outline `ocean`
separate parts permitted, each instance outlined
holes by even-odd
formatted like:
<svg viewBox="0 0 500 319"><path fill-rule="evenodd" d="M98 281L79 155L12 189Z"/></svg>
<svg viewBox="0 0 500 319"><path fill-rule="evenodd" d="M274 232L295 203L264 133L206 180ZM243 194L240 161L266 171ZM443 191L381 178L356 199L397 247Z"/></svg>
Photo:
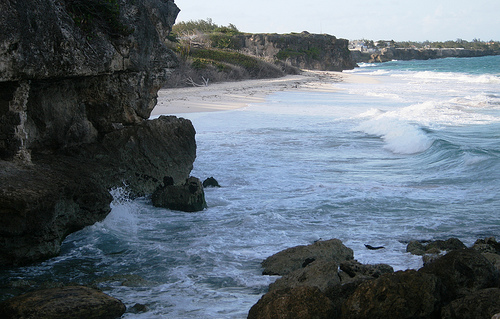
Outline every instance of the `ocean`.
<svg viewBox="0 0 500 319"><path fill-rule="evenodd" d="M197 157L192 175L203 179L214 176L222 187L205 189L208 209L197 213L186 213L153 207L148 198L129 200L126 189L112 189L114 200L111 213L105 220L71 235L64 241L60 256L29 266L0 271L0 282L39 283L55 282L93 285L133 307L136 303L146 305L147 312L125 314L123 318L246 318L249 309L267 290L267 286L277 278L261 275L260 261L288 247L309 244L317 240L337 238L354 250L355 259L363 263L386 263L398 270L422 267L421 258L405 252L407 241L458 238L470 246L476 239L500 235L500 56L475 58L453 58L423 61L396 61L379 64L364 64L349 73L355 76L368 76L373 81L331 83L337 92L286 91L272 94L262 103L230 111L185 114L181 116L191 119L197 131ZM386 247L378 251L366 250L365 244Z"/></svg>

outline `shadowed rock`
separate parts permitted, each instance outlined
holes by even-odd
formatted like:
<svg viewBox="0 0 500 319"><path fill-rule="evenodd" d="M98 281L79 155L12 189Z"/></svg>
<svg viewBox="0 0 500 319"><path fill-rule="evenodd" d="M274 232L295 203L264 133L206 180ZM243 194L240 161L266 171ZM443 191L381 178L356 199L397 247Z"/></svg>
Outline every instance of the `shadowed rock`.
<svg viewBox="0 0 500 319"><path fill-rule="evenodd" d="M0 304L0 317L6 319L30 318L45 319L59 319L76 318L99 319L112 319L121 317L126 310L125 306L122 302L99 291L91 288L80 286L67 286L69 287L55 288L36 291L12 298Z"/></svg>
<svg viewBox="0 0 500 319"><path fill-rule="evenodd" d="M291 290L291 288L273 291L263 296L250 310L248 315L248 319L309 319L313 318L318 319L334 319L335 313L332 302L317 288L313 287L298 287Z"/></svg>
<svg viewBox="0 0 500 319"><path fill-rule="evenodd" d="M161 186L153 193L152 198L153 205L157 207L162 207L174 210L178 210L188 212L193 212L200 211L208 207L205 200L203 186L200 180L194 177L189 177L184 184L178 185L173 185Z"/></svg>

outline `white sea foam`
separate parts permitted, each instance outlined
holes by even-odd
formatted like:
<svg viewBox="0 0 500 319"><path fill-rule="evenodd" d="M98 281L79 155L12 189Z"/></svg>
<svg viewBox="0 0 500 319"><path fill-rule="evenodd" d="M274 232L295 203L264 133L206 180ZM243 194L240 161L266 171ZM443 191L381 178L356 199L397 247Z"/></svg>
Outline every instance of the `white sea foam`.
<svg viewBox="0 0 500 319"><path fill-rule="evenodd" d="M401 154L413 154L422 152L428 149L432 144L432 139L427 136L418 126L402 121L394 117L383 114L361 123L354 129L363 132L367 134L381 137L387 145L383 147L394 153Z"/></svg>

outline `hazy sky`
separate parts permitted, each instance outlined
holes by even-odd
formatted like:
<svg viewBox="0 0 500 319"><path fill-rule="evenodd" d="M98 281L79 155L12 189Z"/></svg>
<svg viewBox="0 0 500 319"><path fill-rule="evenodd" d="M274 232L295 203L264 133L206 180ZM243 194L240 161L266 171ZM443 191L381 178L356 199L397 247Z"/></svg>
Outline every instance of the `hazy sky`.
<svg viewBox="0 0 500 319"><path fill-rule="evenodd" d="M307 31L313 33L326 33L351 40L364 38L374 40L380 39L401 41L408 40L422 41L426 40L435 41L455 40L459 38L470 41L475 38L500 41L500 0L346 0L312 0L308 1L260 0L245 1L227 0L174 0L181 11L176 21L185 21L212 18L213 22L220 25L235 24L240 31L255 33L285 33Z"/></svg>

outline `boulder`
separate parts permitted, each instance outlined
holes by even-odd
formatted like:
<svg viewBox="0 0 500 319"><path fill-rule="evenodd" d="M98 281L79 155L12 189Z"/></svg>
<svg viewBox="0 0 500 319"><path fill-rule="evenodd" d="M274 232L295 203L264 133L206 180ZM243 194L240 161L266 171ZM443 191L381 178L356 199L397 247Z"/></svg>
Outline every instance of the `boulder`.
<svg viewBox="0 0 500 319"><path fill-rule="evenodd" d="M32 292L6 300L0 304L0 317L7 319L29 318L48 319L83 318L90 319L109 319L120 318L126 310L125 305L120 301L97 290L91 288L80 286L67 286L67 287L47 289Z"/></svg>
<svg viewBox="0 0 500 319"><path fill-rule="evenodd" d="M288 288L293 288L301 286L316 287L323 291L330 287L337 285L340 285L340 280L338 272L338 263L334 261L326 261L318 260L320 261L315 261L307 265L306 267L298 269L278 279L268 287L270 291Z"/></svg>
<svg viewBox="0 0 500 319"><path fill-rule="evenodd" d="M439 313L441 287L439 279L433 275L425 273L420 273L414 270L408 270L383 275L377 279L363 282L357 288L352 294L344 303L342 307L342 318L347 319L384 318L382 319L429 318L436 318Z"/></svg>
<svg viewBox="0 0 500 319"><path fill-rule="evenodd" d="M455 300L443 307L441 314L441 319L489 319L496 314L500 312L500 289L496 288L489 288L487 289L479 290L467 296Z"/></svg>
<svg viewBox="0 0 500 319"><path fill-rule="evenodd" d="M153 205L157 207L162 207L174 210L178 210L188 212L193 212L200 211L208 207L207 206L205 199L203 186L200 180L194 177L189 177L184 184L178 185L163 185L158 187L151 197Z"/></svg>
<svg viewBox="0 0 500 319"><path fill-rule="evenodd" d="M267 258L262 262L263 272L264 275L280 275L282 276L304 267L308 264L314 261L333 261L339 263L343 261L350 260L354 258L352 249L347 247L338 239L330 239L332 240L318 241L310 245L298 246L286 249Z"/></svg>
<svg viewBox="0 0 500 319"><path fill-rule="evenodd" d="M220 186L217 180L213 177L209 177L203 181L203 187L207 188L208 187L220 187Z"/></svg>
<svg viewBox="0 0 500 319"><path fill-rule="evenodd" d="M489 253L500 254L500 243L498 243L494 237L489 237L491 238L482 239L478 239L471 248L479 252L484 253Z"/></svg>
<svg viewBox="0 0 500 319"><path fill-rule="evenodd" d="M336 313L331 300L326 297L317 287L296 287L272 291L264 295L250 310L248 315L248 319L309 319L313 318L318 319L336 319Z"/></svg>
<svg viewBox="0 0 500 319"><path fill-rule="evenodd" d="M459 239L455 238L450 238L444 241L440 240L432 241L425 244L418 241L412 241L408 243L406 251L411 253L415 255L434 254L438 254L444 251L449 251L463 249L467 248Z"/></svg>
<svg viewBox="0 0 500 319"><path fill-rule="evenodd" d="M483 256L479 253L471 249L463 249L450 252L442 257L427 265L420 269L419 272L435 275L441 280L446 290L443 296L443 301L449 301L469 295L481 289L496 287L498 283L499 274L497 269Z"/></svg>

